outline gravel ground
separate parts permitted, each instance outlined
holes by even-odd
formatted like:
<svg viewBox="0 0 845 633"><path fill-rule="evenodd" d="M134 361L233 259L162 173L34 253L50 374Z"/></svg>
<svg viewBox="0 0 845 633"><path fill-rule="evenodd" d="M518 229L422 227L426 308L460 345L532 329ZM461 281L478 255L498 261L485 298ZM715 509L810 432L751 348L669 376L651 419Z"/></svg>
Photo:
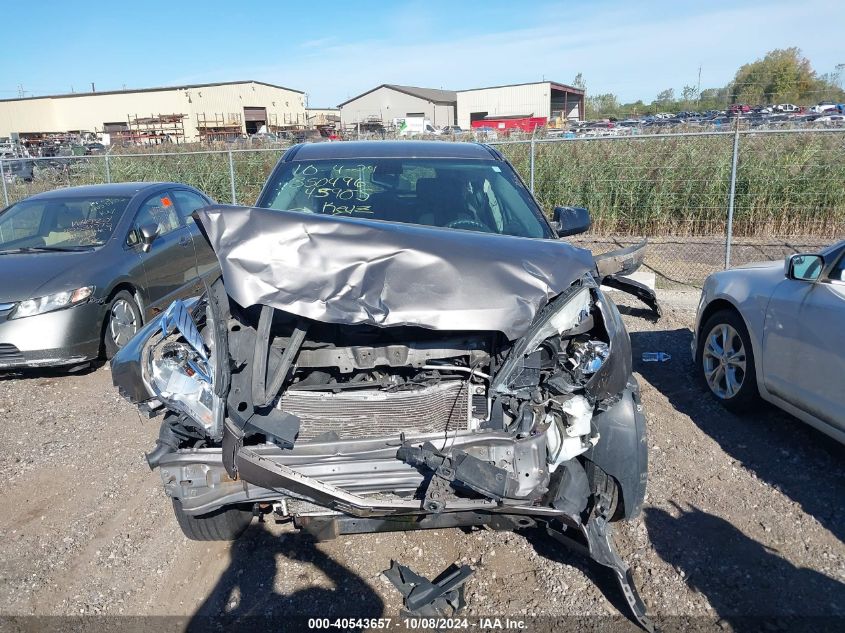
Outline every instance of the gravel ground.
<svg viewBox="0 0 845 633"><path fill-rule="evenodd" d="M402 599L380 572L394 559L431 578L453 562L472 563L478 571L467 584L468 616L567 616L568 629L599 625L634 630L629 621L617 617L625 602L608 573L534 532L506 533L475 529L349 536L317 545L285 524L257 523L235 544L190 542L181 535L156 474L148 470L141 453L152 447L159 422L144 421L113 389L107 366L74 376L53 372L0 376L0 507L0 615L173 615L184 625L191 616L301 614L337 617L397 617ZM617 525L616 539L623 557L631 563L638 586L651 614L666 628L714 627L720 630L756 630L766 616L765 630L794 629L792 616L835 615L840 619L816 622L822 628L845 625L845 450L824 436L767 405L741 418L723 410L693 381L689 352L694 301L674 301L656 323L634 304L623 305L649 423L650 480L645 509L636 521ZM637 359L644 350L672 353L671 362L642 364ZM537 631L548 620L532 620Z"/></svg>

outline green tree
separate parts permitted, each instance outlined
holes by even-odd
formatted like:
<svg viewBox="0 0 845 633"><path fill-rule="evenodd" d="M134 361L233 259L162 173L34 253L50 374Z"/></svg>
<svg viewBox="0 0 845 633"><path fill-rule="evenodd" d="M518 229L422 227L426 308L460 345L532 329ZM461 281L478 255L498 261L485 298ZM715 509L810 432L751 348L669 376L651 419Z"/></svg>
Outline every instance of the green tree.
<svg viewBox="0 0 845 633"><path fill-rule="evenodd" d="M782 49L776 49L767 53L763 58L742 66L737 72L731 85L730 101L734 103L768 104L781 102L814 103L823 98L834 98L843 92L832 82L830 76L819 77L808 60L797 47Z"/></svg>
<svg viewBox="0 0 845 633"><path fill-rule="evenodd" d="M674 88L668 88L658 93L654 103L661 106L667 106L673 103L675 99L674 94Z"/></svg>
<svg viewBox="0 0 845 633"><path fill-rule="evenodd" d="M685 85L682 90L682 98L684 102L688 105L697 97L698 91L695 86Z"/></svg>
<svg viewBox="0 0 845 633"><path fill-rule="evenodd" d="M589 96L586 98L586 107L589 118L601 118L618 117L621 107L616 95L611 93L605 93Z"/></svg>
<svg viewBox="0 0 845 633"><path fill-rule="evenodd" d="M581 72L578 72L575 77L572 83L572 86L581 90L586 90L586 83Z"/></svg>

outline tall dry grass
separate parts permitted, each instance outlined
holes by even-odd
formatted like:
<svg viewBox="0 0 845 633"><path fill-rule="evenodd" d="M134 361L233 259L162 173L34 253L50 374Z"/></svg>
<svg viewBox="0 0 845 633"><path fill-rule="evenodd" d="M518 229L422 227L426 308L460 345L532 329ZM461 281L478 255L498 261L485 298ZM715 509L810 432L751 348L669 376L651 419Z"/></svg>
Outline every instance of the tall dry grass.
<svg viewBox="0 0 845 633"><path fill-rule="evenodd" d="M589 207L594 219L593 235L704 236L724 235L726 226L733 138L729 136L640 137L535 143L535 193L548 212L557 204ZM845 236L845 133L807 133L797 134L743 134L741 138L735 202L734 234L739 237L804 236L833 239ZM164 155L152 148L142 156L115 154L108 156L111 181L177 181L199 187L220 202L231 203L228 152ZM9 183L8 190L11 201L55 187L106 182L105 157L96 156L68 162L62 169L38 169L33 183ZM261 187L285 148L268 151L233 152L236 197L239 204L254 204ZM512 161L527 183L530 178L530 144L498 144L498 149Z"/></svg>

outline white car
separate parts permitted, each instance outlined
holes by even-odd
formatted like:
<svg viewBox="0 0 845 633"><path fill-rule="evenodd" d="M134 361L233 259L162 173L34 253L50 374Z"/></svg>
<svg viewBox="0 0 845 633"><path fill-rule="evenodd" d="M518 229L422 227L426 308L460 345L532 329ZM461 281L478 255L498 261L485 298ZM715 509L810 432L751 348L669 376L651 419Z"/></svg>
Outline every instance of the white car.
<svg viewBox="0 0 845 633"><path fill-rule="evenodd" d="M698 309L692 347L697 372L716 399L730 409L743 410L762 398L845 444L845 326L845 240L815 254L796 254L788 256L785 261L753 264L711 274L705 282Z"/></svg>
<svg viewBox="0 0 845 633"><path fill-rule="evenodd" d="M831 111L835 111L838 107L834 104L830 103L820 104L810 107L809 112L814 113L822 113Z"/></svg>

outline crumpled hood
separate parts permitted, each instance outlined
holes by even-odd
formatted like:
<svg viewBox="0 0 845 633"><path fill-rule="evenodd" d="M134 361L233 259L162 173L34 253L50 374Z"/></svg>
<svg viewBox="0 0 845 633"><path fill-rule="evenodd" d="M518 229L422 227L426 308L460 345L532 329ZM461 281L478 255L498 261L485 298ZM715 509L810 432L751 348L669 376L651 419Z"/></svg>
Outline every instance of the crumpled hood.
<svg viewBox="0 0 845 633"><path fill-rule="evenodd" d="M590 252L556 240L531 239L371 220L242 207L209 207L196 212L196 218L218 256L228 294L242 306L261 304L321 322L386 326L411 325L440 330L502 331L510 340L525 334L535 316L550 300L595 266Z"/></svg>
<svg viewBox="0 0 845 633"><path fill-rule="evenodd" d="M53 252L0 254L0 303L15 302L76 288L90 284L90 265L95 252L84 251L59 253Z"/></svg>

